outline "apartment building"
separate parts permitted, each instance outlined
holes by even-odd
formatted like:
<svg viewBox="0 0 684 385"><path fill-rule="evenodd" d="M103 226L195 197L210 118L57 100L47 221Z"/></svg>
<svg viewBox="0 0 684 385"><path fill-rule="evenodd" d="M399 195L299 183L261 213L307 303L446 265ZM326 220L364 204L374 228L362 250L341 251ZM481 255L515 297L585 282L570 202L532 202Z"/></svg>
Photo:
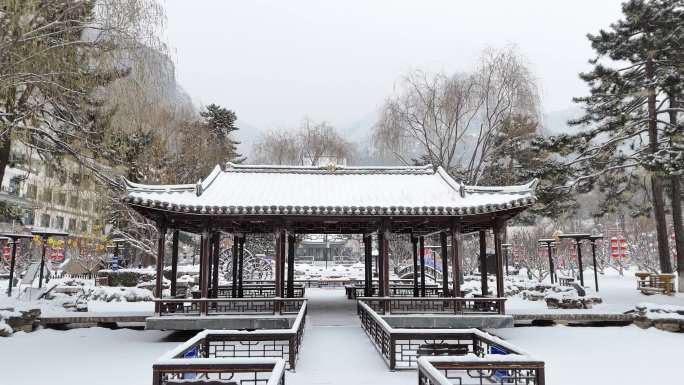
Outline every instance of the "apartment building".
<svg viewBox="0 0 684 385"><path fill-rule="evenodd" d="M37 226L66 231L74 235L89 233L93 225L99 222L103 211L102 202L99 198L103 195L98 192L98 188L90 171L82 167L74 159L64 158L58 167L42 161L37 155L27 157L25 149L17 146L16 151L13 147L11 167L7 167L0 189L0 199L20 211L21 224L16 221L11 225Z"/></svg>

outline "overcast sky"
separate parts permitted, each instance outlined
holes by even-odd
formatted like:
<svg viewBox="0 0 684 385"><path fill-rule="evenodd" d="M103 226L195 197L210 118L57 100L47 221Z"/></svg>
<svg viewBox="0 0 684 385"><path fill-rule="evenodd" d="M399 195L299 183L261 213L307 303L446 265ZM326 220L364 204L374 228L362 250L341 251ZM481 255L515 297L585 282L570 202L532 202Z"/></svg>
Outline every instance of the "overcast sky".
<svg viewBox="0 0 684 385"><path fill-rule="evenodd" d="M178 80L197 105L217 103L235 110L241 120L262 129L283 128L299 124L304 116L328 121L340 128L345 128L373 114L391 92L398 77L412 69L453 72L472 68L481 50L486 46L499 47L514 43L527 59L540 84L544 111L551 112L572 107L571 98L588 92L576 73L588 69L587 60L593 54L584 35L606 27L620 17L620 0L523 0L377 1L367 0L207 1L165 0L168 21L166 36L176 63Z"/></svg>

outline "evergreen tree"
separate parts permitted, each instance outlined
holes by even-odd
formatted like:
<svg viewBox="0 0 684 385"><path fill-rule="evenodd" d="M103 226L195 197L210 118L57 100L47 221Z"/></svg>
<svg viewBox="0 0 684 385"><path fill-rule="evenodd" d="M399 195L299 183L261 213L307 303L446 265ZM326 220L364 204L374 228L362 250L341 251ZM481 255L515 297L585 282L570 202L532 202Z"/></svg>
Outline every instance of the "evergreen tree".
<svg viewBox="0 0 684 385"><path fill-rule="evenodd" d="M571 179L569 186L577 186L586 191L598 188L606 192L603 210L610 211L619 203L628 199L635 192L635 169L649 169L652 209L656 224L660 264L662 272L671 272L672 268L669 256L668 237L665 213L664 184L665 179L662 172L649 166L657 154L664 149L669 130L661 115L668 113L668 105L663 103L665 96L662 84L672 70L671 64L666 61L672 40L682 41L681 14L682 0L631 0L623 4L624 19L612 24L609 30L602 30L596 35L587 35L598 56L589 62L593 65L592 71L579 75L590 86L590 95L574 99L584 105L585 115L570 124L586 126L587 129L575 135L562 135L546 142L547 148L559 153L572 156L573 160L565 162L567 174Z"/></svg>
<svg viewBox="0 0 684 385"><path fill-rule="evenodd" d="M199 113L202 118L203 118L209 132L215 140L217 140L224 152L225 161L230 161L239 163L245 160L243 156L237 152L237 146L239 142L234 140L230 135L239 128L234 126L237 116L233 111L212 103Z"/></svg>

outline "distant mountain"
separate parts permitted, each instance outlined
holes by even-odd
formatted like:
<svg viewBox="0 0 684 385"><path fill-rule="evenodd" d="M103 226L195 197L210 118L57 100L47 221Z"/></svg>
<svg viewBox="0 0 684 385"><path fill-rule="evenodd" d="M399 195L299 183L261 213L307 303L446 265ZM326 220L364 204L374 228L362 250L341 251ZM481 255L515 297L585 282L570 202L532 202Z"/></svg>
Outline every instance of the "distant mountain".
<svg viewBox="0 0 684 385"><path fill-rule="evenodd" d="M544 113L543 117L544 129L543 133L546 135L557 135L563 133L572 134L580 131L580 128L576 126L570 126L566 123L570 120L582 117L583 111L580 107L568 107L570 108Z"/></svg>
<svg viewBox="0 0 684 385"><path fill-rule="evenodd" d="M238 118L235 125L239 128L236 132L236 138L240 143L238 146L238 152L247 157L247 162L249 163L252 156L252 151L253 145L257 142L263 131L255 126L243 121Z"/></svg>

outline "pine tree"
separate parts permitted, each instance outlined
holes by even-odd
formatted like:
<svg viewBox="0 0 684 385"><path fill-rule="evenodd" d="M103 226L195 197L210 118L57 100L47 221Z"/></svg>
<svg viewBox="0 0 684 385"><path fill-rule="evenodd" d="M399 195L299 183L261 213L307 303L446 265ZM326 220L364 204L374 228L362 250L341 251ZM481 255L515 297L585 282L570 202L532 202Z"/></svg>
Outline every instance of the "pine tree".
<svg viewBox="0 0 684 385"><path fill-rule="evenodd" d="M627 198L634 192L634 175L632 170L645 169L649 171L653 215L656 221L657 238L660 264L662 272L672 272L669 254L667 227L665 213L664 184L665 179L662 172L649 166L654 156L664 148L667 131L660 116L668 112L667 104L663 103L664 93L662 82L671 71L671 66L661 61L668 56L669 44L664 44L663 39L680 39L682 31L680 27L671 23L675 21L682 5L682 0L631 0L623 4L624 19L612 24L609 30L602 30L596 35L587 35L597 56L589 62L593 65L592 71L579 75L590 86L590 95L574 99L584 105L585 115L570 124L587 126L588 129L575 135L562 135L547 142L548 147L560 153L573 154L575 159L566 163L574 177L571 184L590 190L596 187L604 188L607 193L604 208L608 210L615 206L611 204Z"/></svg>

